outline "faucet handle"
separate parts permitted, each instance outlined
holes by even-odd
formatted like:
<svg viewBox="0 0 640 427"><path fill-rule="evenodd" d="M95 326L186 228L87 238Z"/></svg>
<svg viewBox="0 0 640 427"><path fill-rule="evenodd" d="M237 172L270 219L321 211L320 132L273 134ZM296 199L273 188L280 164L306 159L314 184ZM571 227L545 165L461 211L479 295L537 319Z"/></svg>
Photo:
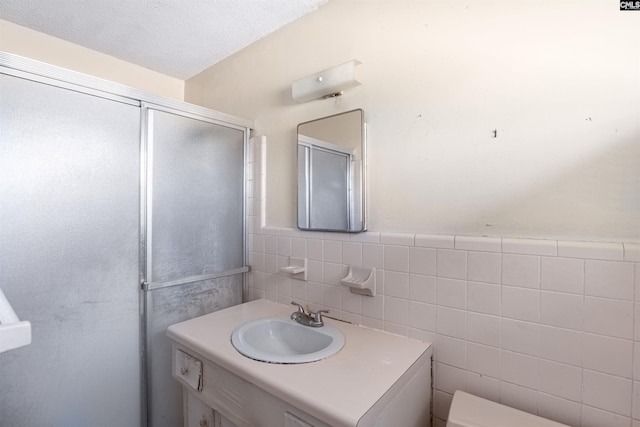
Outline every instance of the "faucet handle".
<svg viewBox="0 0 640 427"><path fill-rule="evenodd" d="M329 310L319 310L315 312L314 317L314 321L317 323L322 324L323 322L322 317L322 313L328 313L331 311Z"/></svg>
<svg viewBox="0 0 640 427"><path fill-rule="evenodd" d="M294 301L292 301L291 304L297 306L298 308L297 312L303 314L305 314L305 311L303 307L299 304Z"/></svg>

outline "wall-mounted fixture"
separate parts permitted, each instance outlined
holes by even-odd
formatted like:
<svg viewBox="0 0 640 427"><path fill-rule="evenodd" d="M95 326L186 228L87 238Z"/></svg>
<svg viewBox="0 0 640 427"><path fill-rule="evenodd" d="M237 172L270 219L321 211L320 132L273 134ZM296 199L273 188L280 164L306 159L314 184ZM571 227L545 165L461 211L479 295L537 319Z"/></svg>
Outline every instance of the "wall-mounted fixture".
<svg viewBox="0 0 640 427"><path fill-rule="evenodd" d="M307 122L298 125L298 227L303 230L332 231L358 233L366 230L366 131L363 109L358 109Z"/></svg>
<svg viewBox="0 0 640 427"><path fill-rule="evenodd" d="M324 99L342 95L344 91L362 84L355 79L355 66L361 63L355 59L345 63L304 78L294 81L292 88L292 95L294 99L300 102L304 102L319 99Z"/></svg>

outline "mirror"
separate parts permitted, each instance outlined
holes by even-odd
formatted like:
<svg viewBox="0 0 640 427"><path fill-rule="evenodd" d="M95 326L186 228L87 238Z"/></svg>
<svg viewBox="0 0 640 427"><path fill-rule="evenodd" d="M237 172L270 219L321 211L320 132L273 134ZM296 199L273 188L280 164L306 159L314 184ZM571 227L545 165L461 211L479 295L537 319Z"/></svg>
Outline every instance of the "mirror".
<svg viewBox="0 0 640 427"><path fill-rule="evenodd" d="M361 232L366 230L365 215L365 177L366 145L364 115L362 108L299 124L298 129L298 228L305 230L352 232Z"/></svg>

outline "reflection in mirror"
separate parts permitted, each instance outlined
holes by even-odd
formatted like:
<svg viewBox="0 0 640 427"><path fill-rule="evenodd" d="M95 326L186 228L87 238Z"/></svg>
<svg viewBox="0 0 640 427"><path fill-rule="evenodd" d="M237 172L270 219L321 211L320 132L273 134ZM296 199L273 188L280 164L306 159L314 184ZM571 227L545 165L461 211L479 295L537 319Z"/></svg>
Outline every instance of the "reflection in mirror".
<svg viewBox="0 0 640 427"><path fill-rule="evenodd" d="M306 230L314 230L352 232L366 231L365 218L365 173L366 149L364 115L362 108L300 124L298 128L298 228Z"/></svg>

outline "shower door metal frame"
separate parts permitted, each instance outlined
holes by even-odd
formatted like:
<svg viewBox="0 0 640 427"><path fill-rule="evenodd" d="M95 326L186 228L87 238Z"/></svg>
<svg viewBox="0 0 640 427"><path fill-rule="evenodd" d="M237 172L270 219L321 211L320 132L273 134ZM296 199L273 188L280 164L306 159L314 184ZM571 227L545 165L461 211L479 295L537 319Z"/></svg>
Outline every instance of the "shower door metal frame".
<svg viewBox="0 0 640 427"><path fill-rule="evenodd" d="M0 73L107 99L129 104L140 108L140 187L139 264L140 344L140 406L141 426L146 426L148 403L147 399L146 328L145 300L147 291L200 280L248 272L247 260L248 260L246 212L246 189L248 169L248 147L250 131L253 127L253 121L147 92L124 85L2 51L0 51ZM147 283L150 264L147 259L147 250L149 225L147 216L148 210L147 201L150 196L147 191L148 154L147 115L149 109L172 113L243 131L243 143L243 228L242 232L243 256L243 267L214 274L190 277L188 282L180 280L156 283ZM247 277L243 274L243 302L247 297Z"/></svg>

